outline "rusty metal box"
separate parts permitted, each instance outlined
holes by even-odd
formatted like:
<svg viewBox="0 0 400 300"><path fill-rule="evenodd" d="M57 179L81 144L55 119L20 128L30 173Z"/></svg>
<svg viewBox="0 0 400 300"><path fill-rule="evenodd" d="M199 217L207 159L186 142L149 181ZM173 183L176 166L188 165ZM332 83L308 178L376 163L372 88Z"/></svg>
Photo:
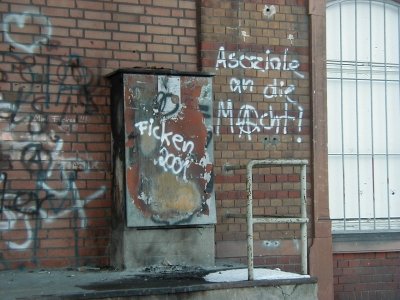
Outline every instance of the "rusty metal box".
<svg viewBox="0 0 400 300"><path fill-rule="evenodd" d="M213 115L212 102L212 78L209 74L199 73L178 72L162 69L130 69L118 71L109 75L111 82L111 98L113 134L114 192L114 208L119 218L125 219L128 227L156 227L212 224L216 223L215 200L213 185L213 138L212 119Z"/></svg>

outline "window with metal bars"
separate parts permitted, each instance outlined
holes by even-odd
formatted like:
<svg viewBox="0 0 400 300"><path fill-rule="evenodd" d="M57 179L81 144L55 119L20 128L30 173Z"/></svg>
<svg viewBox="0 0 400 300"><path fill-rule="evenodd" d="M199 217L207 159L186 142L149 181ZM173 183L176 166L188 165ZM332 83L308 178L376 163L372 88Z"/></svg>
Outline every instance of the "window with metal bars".
<svg viewBox="0 0 400 300"><path fill-rule="evenodd" d="M373 0L336 0L327 2L326 26L327 48L327 91L328 113L328 146L330 211L334 232L365 231L400 231L400 74L399 70L400 22L400 3L395 1Z"/></svg>

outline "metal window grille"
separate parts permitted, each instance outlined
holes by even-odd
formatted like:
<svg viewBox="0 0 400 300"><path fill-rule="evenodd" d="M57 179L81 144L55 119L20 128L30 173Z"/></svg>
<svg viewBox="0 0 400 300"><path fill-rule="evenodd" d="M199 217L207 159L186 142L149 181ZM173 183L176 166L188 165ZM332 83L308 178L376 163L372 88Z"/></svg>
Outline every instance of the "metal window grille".
<svg viewBox="0 0 400 300"><path fill-rule="evenodd" d="M399 68L400 22L400 4L392 1L376 0L339 0L327 2L327 61L328 133L329 192L333 231L357 231L400 230L400 76Z"/></svg>

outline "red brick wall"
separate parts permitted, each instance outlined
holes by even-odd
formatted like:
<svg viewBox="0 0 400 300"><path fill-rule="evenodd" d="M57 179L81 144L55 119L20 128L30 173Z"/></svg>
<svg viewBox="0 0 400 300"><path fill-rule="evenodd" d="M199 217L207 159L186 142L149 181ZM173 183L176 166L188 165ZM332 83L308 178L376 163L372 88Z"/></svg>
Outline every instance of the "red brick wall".
<svg viewBox="0 0 400 300"><path fill-rule="evenodd" d="M109 96L109 86L103 76L118 68L140 67L169 68L185 71L203 70L217 73L214 80L215 103L214 110L215 137L216 191L218 222L216 229L217 257L244 260L245 223L243 219L226 217L227 213L245 213L244 171L224 172L223 165L243 163L255 158L311 158L310 128L309 61L308 18L305 0L246 1L144 0L85 1L53 0L1 0L0 7L2 30L0 42L0 269L89 265L107 265L109 261L110 210L112 189ZM255 172L255 213L276 214L296 214L300 211L295 199L298 195L298 169L284 167ZM296 225L256 225L256 263L289 270L298 270L298 252L296 244L300 234ZM264 59L256 66L264 68L264 72L246 67L231 68L220 62L216 70L219 50L222 45L227 59L234 53ZM229 242L237 242L242 249L232 254L228 252ZM264 62L272 59L275 70L267 69ZM232 105L232 119L228 110L229 98ZM253 91L249 83L253 79Z"/></svg>
<svg viewBox="0 0 400 300"><path fill-rule="evenodd" d="M335 299L400 299L400 252L389 252L385 253L369 253L337 254L334 255L334 287Z"/></svg>
<svg viewBox="0 0 400 300"><path fill-rule="evenodd" d="M129 0L108 1L30 0L3 0L0 4L2 27L0 44L0 269L43 267L59 267L83 265L109 265L110 216L111 196L111 147L109 87L104 75L118 68L142 67L172 68L184 71L197 71L197 14L195 1Z"/></svg>
<svg viewBox="0 0 400 300"><path fill-rule="evenodd" d="M304 1L272 1L259 1L202 1L201 20L201 61L203 70L215 73L214 86L214 124L216 179L215 184L218 220L216 228L217 258L228 258L246 262L246 224L244 219L227 217L231 214L245 214L247 194L245 186L246 182L245 170L225 172L223 166L245 164L251 159L310 159L310 111L308 54L309 50L307 9ZM254 215L291 216L299 215L300 182L299 168L286 166L254 170ZM289 271L299 270L299 225L275 224L255 224L255 264L282 268ZM241 245L232 251L232 241L236 241L235 245Z"/></svg>

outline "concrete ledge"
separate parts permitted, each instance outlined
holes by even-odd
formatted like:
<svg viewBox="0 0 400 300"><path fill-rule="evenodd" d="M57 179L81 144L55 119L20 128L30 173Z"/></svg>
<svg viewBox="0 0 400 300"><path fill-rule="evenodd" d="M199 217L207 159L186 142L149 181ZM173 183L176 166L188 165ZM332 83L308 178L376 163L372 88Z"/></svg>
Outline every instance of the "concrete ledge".
<svg viewBox="0 0 400 300"><path fill-rule="evenodd" d="M73 293L45 295L29 297L22 299L115 299L119 298L136 299L193 299L197 300L216 299L222 300L241 299L290 299L297 300L317 299L317 280L314 278L296 279L243 281L237 282L213 283L193 283L185 284L183 279L169 279L152 279L157 280L159 284L169 286L153 287L146 287L152 280L142 281L142 286L136 286L133 288L126 288L129 280L116 283L113 287L114 289L108 290L104 283L98 283L98 288L107 290L95 291L89 289L96 289L95 285L86 286L89 290L83 292Z"/></svg>
<svg viewBox="0 0 400 300"><path fill-rule="evenodd" d="M218 299L234 300L263 299L287 299L300 300L317 299L317 279L313 277L276 277L279 275L266 272L261 275L271 277L252 281L241 280L236 282L237 278L231 274L227 277L224 271L248 270L239 265L228 267L224 263L209 269L195 268L187 266L156 266L140 271L122 271L102 270L91 267L65 270L0 271L0 299L4 300L25 299L136 299L146 300L155 299L193 299L197 300ZM205 281L205 275L221 274L224 279L231 278L231 282L218 282L208 277L210 281ZM291 273L291 275L302 275Z"/></svg>

